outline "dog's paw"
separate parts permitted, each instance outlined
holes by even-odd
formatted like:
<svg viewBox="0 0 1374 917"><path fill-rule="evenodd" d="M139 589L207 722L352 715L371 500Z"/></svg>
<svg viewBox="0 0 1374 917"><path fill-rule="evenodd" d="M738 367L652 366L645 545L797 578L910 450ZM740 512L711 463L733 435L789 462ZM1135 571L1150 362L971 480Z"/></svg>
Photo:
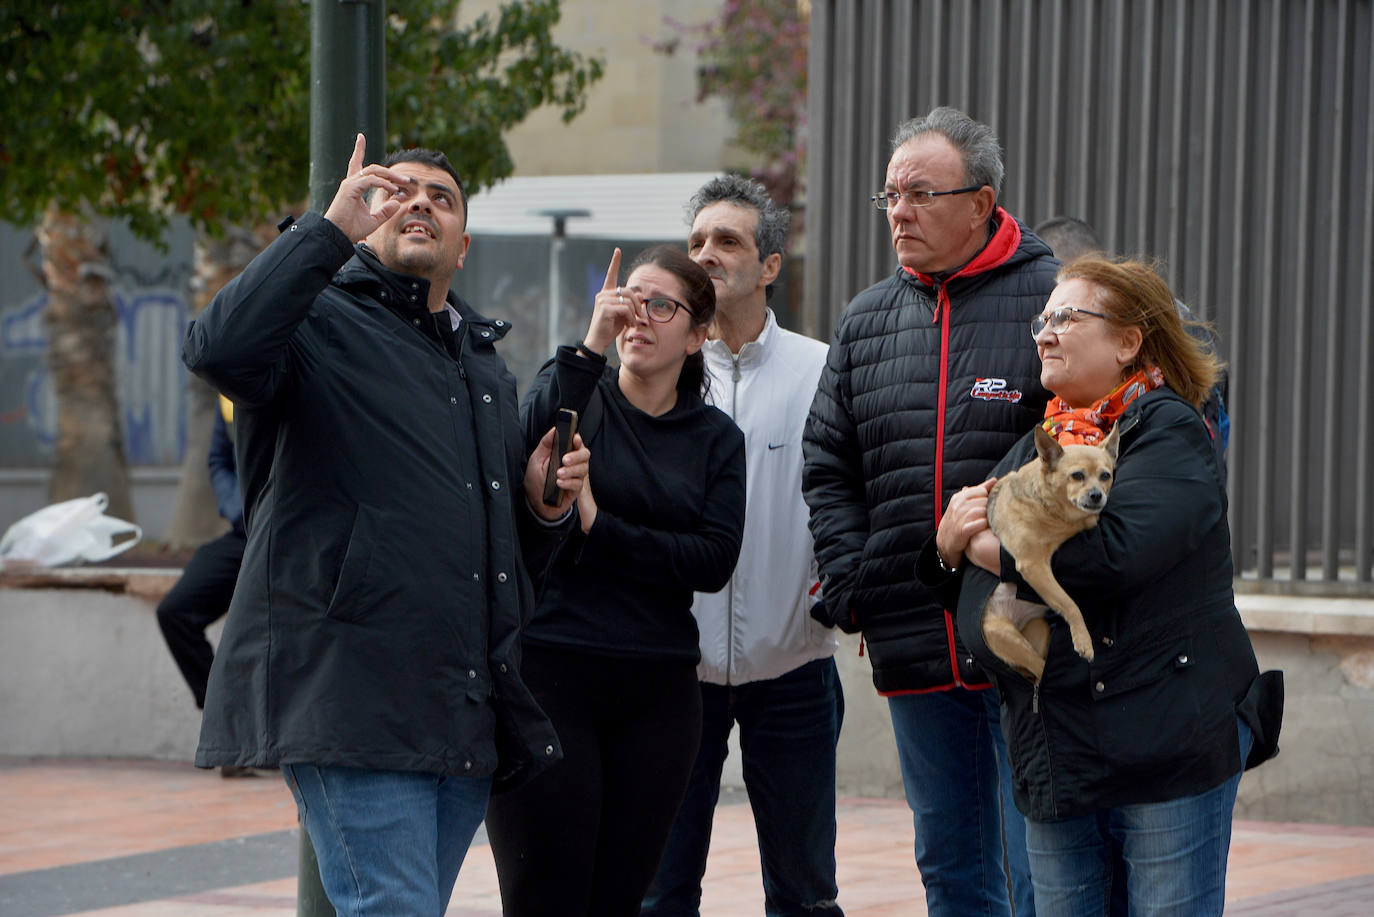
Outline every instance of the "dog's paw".
<svg viewBox="0 0 1374 917"><path fill-rule="evenodd" d="M1090 635L1084 634L1073 634L1073 645L1075 650L1081 657L1090 662L1094 660L1094 651Z"/></svg>

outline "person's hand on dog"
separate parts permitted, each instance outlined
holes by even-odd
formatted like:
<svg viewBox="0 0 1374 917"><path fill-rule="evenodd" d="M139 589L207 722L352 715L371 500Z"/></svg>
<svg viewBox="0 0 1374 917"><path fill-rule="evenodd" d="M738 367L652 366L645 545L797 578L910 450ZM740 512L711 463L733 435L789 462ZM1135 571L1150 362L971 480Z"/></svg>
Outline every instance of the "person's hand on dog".
<svg viewBox="0 0 1374 917"><path fill-rule="evenodd" d="M985 528L970 539L965 549L964 556L968 561L1000 577L1001 543L996 534L989 528Z"/></svg>
<svg viewBox="0 0 1374 917"><path fill-rule="evenodd" d="M980 484L963 488L953 495L941 519L936 535L936 547L945 565L951 569L956 568L962 561L972 539L980 532L988 531L987 512L988 496L997 479L992 477Z"/></svg>

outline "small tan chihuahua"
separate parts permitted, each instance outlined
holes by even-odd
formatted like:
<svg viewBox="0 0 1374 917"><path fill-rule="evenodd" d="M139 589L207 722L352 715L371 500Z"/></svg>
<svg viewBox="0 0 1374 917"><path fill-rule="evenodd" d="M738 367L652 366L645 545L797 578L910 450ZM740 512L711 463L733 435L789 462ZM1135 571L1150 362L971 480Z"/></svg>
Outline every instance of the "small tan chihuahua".
<svg viewBox="0 0 1374 917"><path fill-rule="evenodd" d="M982 630L987 645L997 656L1038 683L1043 674L1050 632L1045 616L1051 608L1068 623L1075 652L1091 662L1094 654L1090 635L1079 608L1054 578L1050 563L1053 553L1069 538L1096 525L1112 483L1120 438L1116 429L1098 446L1074 445L1062 446L1040 426L1034 430L1037 458L998 480L989 493L986 512L989 526L1014 559L1018 573L1048 605L1018 600L1014 584L1001 583L983 609Z"/></svg>

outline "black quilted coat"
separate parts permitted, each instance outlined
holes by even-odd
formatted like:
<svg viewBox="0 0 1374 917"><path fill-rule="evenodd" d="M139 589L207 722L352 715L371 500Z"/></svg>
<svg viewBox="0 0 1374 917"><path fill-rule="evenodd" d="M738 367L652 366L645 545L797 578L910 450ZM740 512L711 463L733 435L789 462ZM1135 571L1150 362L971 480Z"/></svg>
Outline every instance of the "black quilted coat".
<svg viewBox="0 0 1374 917"><path fill-rule="evenodd" d="M943 279L901 269L855 297L840 318L805 430L803 484L830 623L864 634L878 691L886 694L988 684L958 641L950 612L913 575L913 563L953 492L981 481L1018 439L1042 417L1048 394L1039 383L1040 366L1029 325L1049 297L1058 265L1047 245L999 207L996 232L971 263Z"/></svg>

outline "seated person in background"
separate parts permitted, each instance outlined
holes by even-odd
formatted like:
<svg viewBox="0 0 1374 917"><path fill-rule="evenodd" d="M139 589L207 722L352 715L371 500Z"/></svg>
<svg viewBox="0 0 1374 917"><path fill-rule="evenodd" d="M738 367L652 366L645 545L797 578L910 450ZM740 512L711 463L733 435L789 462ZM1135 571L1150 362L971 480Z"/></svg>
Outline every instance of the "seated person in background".
<svg viewBox="0 0 1374 917"><path fill-rule="evenodd" d="M156 612L158 622L169 649L193 695L197 708L204 709L206 688L213 659L213 651L205 636L205 629L228 611L246 544L243 505L238 483L230 425L233 419L233 403L220 395L208 453L209 474L220 516L229 523L230 530L199 547L186 565L180 578L159 604ZM221 771L227 776L251 773L251 769L226 767Z"/></svg>

